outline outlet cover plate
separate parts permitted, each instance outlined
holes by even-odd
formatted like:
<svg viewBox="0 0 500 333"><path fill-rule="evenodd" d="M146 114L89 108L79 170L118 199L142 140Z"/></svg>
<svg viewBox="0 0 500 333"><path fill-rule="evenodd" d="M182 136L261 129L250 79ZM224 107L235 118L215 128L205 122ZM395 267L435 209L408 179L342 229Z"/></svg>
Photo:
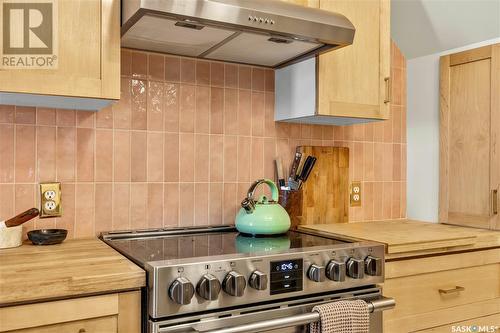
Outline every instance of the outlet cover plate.
<svg viewBox="0 0 500 333"><path fill-rule="evenodd" d="M61 183L40 183L40 218L57 217L62 216L61 193ZM46 208L47 206L55 208L50 210ZM46 205L47 203L52 201L54 204Z"/></svg>
<svg viewBox="0 0 500 333"><path fill-rule="evenodd" d="M354 181L351 183L350 194L350 206L352 207L356 207L361 206L362 193L361 186L361 182L359 181Z"/></svg>

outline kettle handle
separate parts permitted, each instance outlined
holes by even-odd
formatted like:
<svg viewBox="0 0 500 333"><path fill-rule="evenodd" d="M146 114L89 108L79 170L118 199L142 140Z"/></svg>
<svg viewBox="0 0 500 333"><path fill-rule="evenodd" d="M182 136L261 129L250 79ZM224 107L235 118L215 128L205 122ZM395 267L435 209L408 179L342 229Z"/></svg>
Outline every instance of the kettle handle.
<svg viewBox="0 0 500 333"><path fill-rule="evenodd" d="M279 196L278 189L276 185L272 180L266 179L259 179L252 184L248 190L247 197L249 199L254 200L254 193L257 187L262 184L264 183L268 185L271 191L271 196L273 201L278 202Z"/></svg>

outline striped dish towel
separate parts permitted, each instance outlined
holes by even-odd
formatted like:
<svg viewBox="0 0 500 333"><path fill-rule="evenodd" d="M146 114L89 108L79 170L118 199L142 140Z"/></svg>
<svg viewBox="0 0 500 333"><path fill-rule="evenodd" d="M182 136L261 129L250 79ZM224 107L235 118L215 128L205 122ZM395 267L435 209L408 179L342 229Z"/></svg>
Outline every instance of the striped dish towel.
<svg viewBox="0 0 500 333"><path fill-rule="evenodd" d="M369 333L369 315L368 304L362 300L355 300L353 301L337 301L316 306L312 309L320 314L320 322L315 322L310 324L310 333Z"/></svg>

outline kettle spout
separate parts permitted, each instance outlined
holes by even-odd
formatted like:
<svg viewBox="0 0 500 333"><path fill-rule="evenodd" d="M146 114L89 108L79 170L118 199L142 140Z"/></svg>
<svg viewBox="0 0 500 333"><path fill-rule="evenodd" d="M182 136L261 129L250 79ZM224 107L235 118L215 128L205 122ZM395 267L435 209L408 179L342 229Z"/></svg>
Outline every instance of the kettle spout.
<svg viewBox="0 0 500 333"><path fill-rule="evenodd" d="M244 209L247 214L251 214L254 212L255 208L255 202L253 199L249 198L245 198L241 203L242 208Z"/></svg>

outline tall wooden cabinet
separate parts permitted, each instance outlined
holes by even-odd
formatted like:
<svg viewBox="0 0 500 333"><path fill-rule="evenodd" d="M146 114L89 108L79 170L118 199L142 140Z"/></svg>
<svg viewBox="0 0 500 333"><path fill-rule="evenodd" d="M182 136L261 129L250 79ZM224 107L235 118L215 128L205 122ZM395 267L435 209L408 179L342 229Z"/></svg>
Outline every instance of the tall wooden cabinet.
<svg viewBox="0 0 500 333"><path fill-rule="evenodd" d="M294 120L315 123L327 123L331 120L333 124L345 124L375 120L381 120L388 119L390 114L391 85L390 68L390 0L287 0L298 5L305 5L339 13L347 17L356 28L353 44L321 55L316 60L316 82L294 90L301 91L307 90L311 85L315 90L316 100L307 113L306 118L302 109L300 113L303 119L293 119L292 114L299 114L291 110L289 118L285 109L282 114L279 104L277 107L277 120L294 121ZM310 65L306 71L314 70L314 65ZM277 85L279 84L279 73L277 73ZM308 81L303 77L300 81Z"/></svg>
<svg viewBox="0 0 500 333"><path fill-rule="evenodd" d="M440 66L440 189L439 218L441 222L460 225L496 229L500 230L500 220L498 215L500 174L500 43L441 57Z"/></svg>
<svg viewBox="0 0 500 333"><path fill-rule="evenodd" d="M75 1L52 0L48 2L51 7L53 17L51 23L47 28L53 34L51 47L53 60L57 65L33 69L29 67L21 68L13 66L0 66L0 104L14 104L40 106L92 109L101 105L107 104L105 100L116 100L120 98L120 0L97 0ZM24 48L31 44L25 43Z"/></svg>

